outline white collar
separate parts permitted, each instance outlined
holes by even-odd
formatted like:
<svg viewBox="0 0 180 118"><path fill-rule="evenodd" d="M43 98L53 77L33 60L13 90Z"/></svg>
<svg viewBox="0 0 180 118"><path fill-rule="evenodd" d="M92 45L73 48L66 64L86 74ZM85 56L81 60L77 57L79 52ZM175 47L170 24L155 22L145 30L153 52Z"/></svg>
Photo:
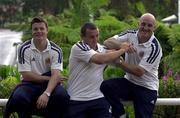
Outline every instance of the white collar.
<svg viewBox="0 0 180 118"><path fill-rule="evenodd" d="M31 42L31 46L29 47L33 50L35 50L39 51L35 46L34 42L33 41L34 39L32 37ZM48 51L52 48L51 47L50 43L48 39L46 39L47 41L47 46L45 50L42 51L44 52Z"/></svg>

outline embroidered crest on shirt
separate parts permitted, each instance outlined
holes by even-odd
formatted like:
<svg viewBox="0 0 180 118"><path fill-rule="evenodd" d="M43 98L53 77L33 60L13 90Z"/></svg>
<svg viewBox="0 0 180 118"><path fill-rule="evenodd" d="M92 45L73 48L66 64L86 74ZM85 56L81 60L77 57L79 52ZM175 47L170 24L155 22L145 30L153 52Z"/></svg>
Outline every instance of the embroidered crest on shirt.
<svg viewBox="0 0 180 118"><path fill-rule="evenodd" d="M31 61L35 61L35 60L34 56Z"/></svg>
<svg viewBox="0 0 180 118"><path fill-rule="evenodd" d="M49 57L45 59L45 61L46 65L50 65L51 64L50 59Z"/></svg>
<svg viewBox="0 0 180 118"><path fill-rule="evenodd" d="M144 56L144 52L142 50L140 53L139 51L139 56L142 58Z"/></svg>

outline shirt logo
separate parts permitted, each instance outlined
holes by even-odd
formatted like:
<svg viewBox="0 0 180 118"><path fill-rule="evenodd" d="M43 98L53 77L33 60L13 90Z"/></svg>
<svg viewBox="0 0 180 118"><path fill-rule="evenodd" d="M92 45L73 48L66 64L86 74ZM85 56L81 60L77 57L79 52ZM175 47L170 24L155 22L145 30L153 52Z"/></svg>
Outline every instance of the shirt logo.
<svg viewBox="0 0 180 118"><path fill-rule="evenodd" d="M142 58L144 56L144 52L142 50L140 53L139 51L139 56Z"/></svg>
<svg viewBox="0 0 180 118"><path fill-rule="evenodd" d="M46 65L50 65L51 64L50 59L49 57L45 59L45 61Z"/></svg>
<svg viewBox="0 0 180 118"><path fill-rule="evenodd" d="M35 60L34 56L31 61L35 61Z"/></svg>

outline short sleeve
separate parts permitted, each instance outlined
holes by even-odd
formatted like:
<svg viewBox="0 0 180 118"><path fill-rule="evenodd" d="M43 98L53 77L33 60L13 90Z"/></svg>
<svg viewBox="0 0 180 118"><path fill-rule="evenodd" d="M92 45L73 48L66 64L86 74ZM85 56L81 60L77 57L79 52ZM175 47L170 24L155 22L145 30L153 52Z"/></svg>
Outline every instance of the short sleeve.
<svg viewBox="0 0 180 118"><path fill-rule="evenodd" d="M74 45L71 50L72 57L77 59L81 61L83 61L87 63L88 63L92 56L97 53L97 52L92 49L89 48L88 50L88 48L86 49L80 47L76 45Z"/></svg>
<svg viewBox="0 0 180 118"><path fill-rule="evenodd" d="M63 54L61 49L60 48L56 48L52 47L51 54L51 69L57 69L63 71Z"/></svg>
<svg viewBox="0 0 180 118"><path fill-rule="evenodd" d="M23 51L22 52L19 48L18 55L19 55L18 58L18 71L20 72L27 71L31 71L30 57L31 56L28 49Z"/></svg>
<svg viewBox="0 0 180 118"><path fill-rule="evenodd" d="M119 41L126 42L124 41L129 41L131 39L132 35L136 34L136 30L129 30L122 32L112 37L115 39Z"/></svg>

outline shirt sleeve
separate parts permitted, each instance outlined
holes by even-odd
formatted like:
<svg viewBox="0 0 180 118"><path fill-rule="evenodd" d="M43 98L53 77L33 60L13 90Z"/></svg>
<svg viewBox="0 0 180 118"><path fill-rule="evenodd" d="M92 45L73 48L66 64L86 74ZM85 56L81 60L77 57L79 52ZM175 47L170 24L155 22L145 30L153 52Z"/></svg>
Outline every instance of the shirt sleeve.
<svg viewBox="0 0 180 118"><path fill-rule="evenodd" d="M83 61L87 63L88 63L92 56L97 53L97 52L92 49L87 49L87 50L79 48L79 47L75 45L75 46L72 47L72 52L73 56L72 54L73 58L79 59L77 60Z"/></svg>
<svg viewBox="0 0 180 118"><path fill-rule="evenodd" d="M121 33L117 35L114 35L113 37L114 39L120 41L125 42L123 41L128 41L128 33Z"/></svg>
<svg viewBox="0 0 180 118"><path fill-rule="evenodd" d="M21 72L27 71L31 71L30 57L31 56L29 52L29 50L26 50L20 54L17 55L19 55L18 60L18 71ZM18 53L20 53L19 50Z"/></svg>
<svg viewBox="0 0 180 118"><path fill-rule="evenodd" d="M61 49L57 49L54 51L53 52L51 55L51 69L57 69L61 71L63 71L63 54Z"/></svg>

